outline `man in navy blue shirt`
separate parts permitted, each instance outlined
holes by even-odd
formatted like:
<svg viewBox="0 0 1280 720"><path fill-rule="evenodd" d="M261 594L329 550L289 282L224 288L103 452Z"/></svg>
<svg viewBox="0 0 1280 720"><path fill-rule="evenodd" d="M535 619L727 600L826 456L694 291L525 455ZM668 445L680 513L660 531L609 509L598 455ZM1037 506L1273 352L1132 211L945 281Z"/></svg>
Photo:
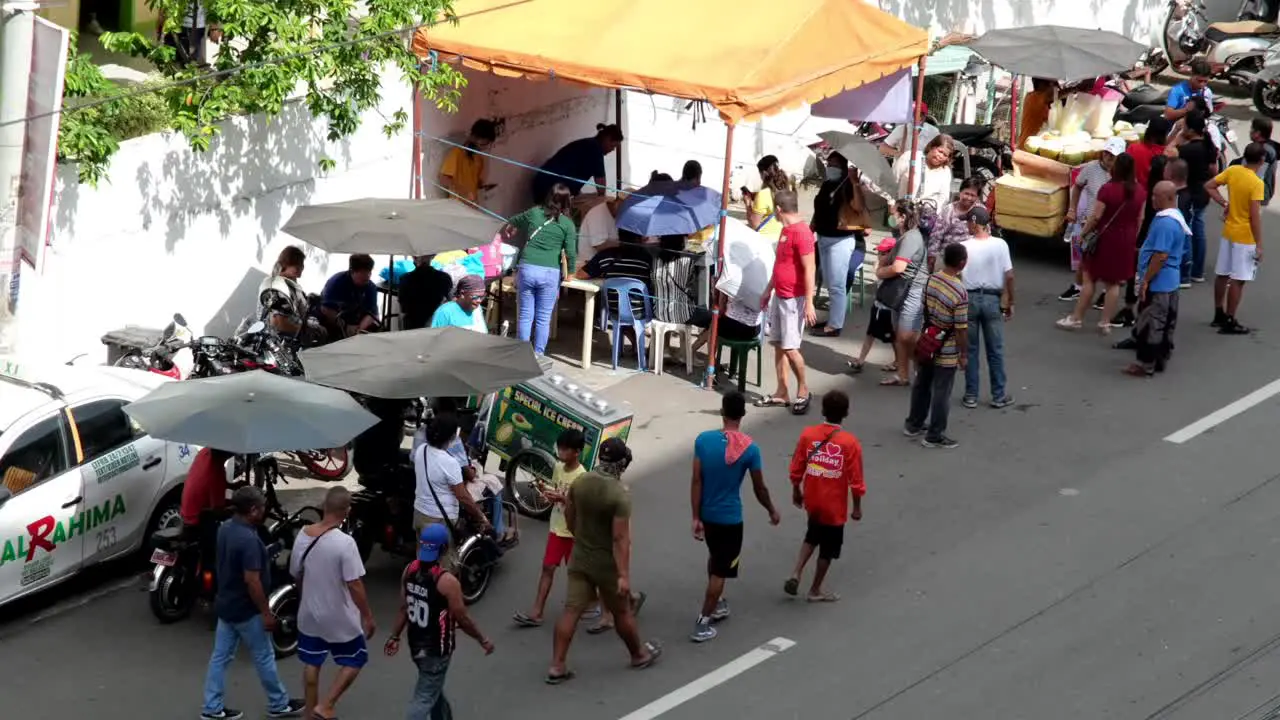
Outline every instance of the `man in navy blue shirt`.
<svg viewBox="0 0 1280 720"><path fill-rule="evenodd" d="M696 437L694 449L691 496L694 539L705 542L708 552L708 582L701 611L690 639L697 644L716 638L717 632L712 623L729 617L728 603L723 596L726 579L737 577L743 538L743 509L740 490L743 479L749 472L757 501L768 511L771 525L777 525L781 518L772 503L763 475L762 453L753 440L739 429L746 412L746 398L741 392L729 392L722 400L722 429L705 431Z"/></svg>
<svg viewBox="0 0 1280 720"><path fill-rule="evenodd" d="M620 127L615 124L608 125L598 124L596 136L573 141L563 146L540 167L542 171L535 176L533 186L533 201L536 206L545 203L553 186L558 183L564 183L576 197L588 181L594 181L597 193L604 195L606 178L605 157L616 150L624 139Z"/></svg>
<svg viewBox="0 0 1280 720"><path fill-rule="evenodd" d="M379 322L377 289L371 280L375 262L371 256L364 254L352 254L349 259L349 270L332 275L327 282L322 293L322 315L341 332L330 334L335 337L347 337L362 331L368 331L377 326Z"/></svg>
<svg viewBox="0 0 1280 720"><path fill-rule="evenodd" d="M273 718L293 717L302 714L305 703L298 699L291 699L278 674L270 633L275 630L276 620L268 606L267 590L270 586L270 562L267 549L260 538L258 529L266 514L266 498L260 489L250 486L237 489L230 500L234 515L219 528L216 546L216 572L217 592L215 602L217 625L214 645L205 680L202 720L236 720L243 717L243 712L225 707L225 676L241 641L246 646L268 697L267 716Z"/></svg>
<svg viewBox="0 0 1280 720"><path fill-rule="evenodd" d="M1140 300L1139 313L1134 332L1138 361L1125 369L1127 374L1139 377L1150 377L1163 370L1171 354L1178 313L1178 303L1182 258L1190 229L1177 206L1177 187L1172 181L1160 181L1153 189L1152 207L1156 213L1140 251L1138 273L1140 280L1138 291Z"/></svg>

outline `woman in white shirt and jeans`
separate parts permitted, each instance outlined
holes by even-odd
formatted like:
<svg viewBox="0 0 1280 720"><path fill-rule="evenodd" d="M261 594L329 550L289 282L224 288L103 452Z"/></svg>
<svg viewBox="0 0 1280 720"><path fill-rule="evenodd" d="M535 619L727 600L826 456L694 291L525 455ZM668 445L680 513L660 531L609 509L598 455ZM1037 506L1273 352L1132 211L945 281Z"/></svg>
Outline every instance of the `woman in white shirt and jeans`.
<svg viewBox="0 0 1280 720"><path fill-rule="evenodd" d="M415 476L414 531L420 534L423 528L430 524L455 525L459 518L460 511L463 507L476 521L482 533L493 529L487 517L471 496L463 480L462 470L457 460L447 450L458 434L459 428L456 419L446 414L435 417L427 433L427 442L414 451L413 458ZM455 545L451 543L448 551L452 553ZM456 561L456 555L449 558Z"/></svg>

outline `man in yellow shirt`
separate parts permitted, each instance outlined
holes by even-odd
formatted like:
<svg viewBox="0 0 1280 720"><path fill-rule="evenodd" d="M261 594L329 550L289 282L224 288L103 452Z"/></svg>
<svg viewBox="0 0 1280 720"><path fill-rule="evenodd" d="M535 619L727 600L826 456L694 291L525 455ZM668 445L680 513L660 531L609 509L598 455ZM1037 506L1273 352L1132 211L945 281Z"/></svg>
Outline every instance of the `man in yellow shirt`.
<svg viewBox="0 0 1280 720"><path fill-rule="evenodd" d="M580 455L585 445L585 438L581 431L569 429L561 433L557 440L557 451L558 461L555 465L550 486L543 488L543 494L553 503L549 524L549 530L541 574L533 607L529 613L518 612L512 617L518 627L537 627L542 624L545 607L557 568L561 565L567 565L573 550L574 538L568 527L564 512L564 503L573 482L587 471L580 462Z"/></svg>
<svg viewBox="0 0 1280 720"><path fill-rule="evenodd" d="M439 182L453 197L474 205L478 204L480 190L489 190L495 186L484 184L486 163L484 155L480 154L488 151L492 146L496 138L496 127L493 121L481 118L473 123L464 147L452 147L445 156L439 172Z"/></svg>
<svg viewBox="0 0 1280 720"><path fill-rule="evenodd" d="M1261 218L1261 207L1265 192L1264 182L1259 176L1259 171L1265 161L1265 146L1260 143L1252 143L1244 149L1243 164L1231 166L1205 184L1205 188L1210 198L1225 209L1223 236L1220 243L1216 266L1214 326L1219 327L1219 334L1236 335L1249 334L1249 329L1237 322L1237 313L1246 283L1255 279L1258 264L1263 261L1263 240ZM1224 199L1220 191L1223 186L1229 195Z"/></svg>

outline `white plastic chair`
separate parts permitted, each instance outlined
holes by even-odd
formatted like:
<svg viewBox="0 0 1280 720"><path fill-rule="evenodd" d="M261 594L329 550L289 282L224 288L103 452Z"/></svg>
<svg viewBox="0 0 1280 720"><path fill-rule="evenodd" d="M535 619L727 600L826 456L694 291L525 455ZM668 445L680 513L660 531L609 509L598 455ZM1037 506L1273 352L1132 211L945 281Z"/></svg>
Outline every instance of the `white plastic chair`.
<svg viewBox="0 0 1280 720"><path fill-rule="evenodd" d="M651 367L656 375L662 375L667 347L667 334L676 333L681 339L681 346L685 355L686 374L693 375L693 354L694 336L697 329L693 326L670 323L655 320L648 323L652 333L651 343L652 355Z"/></svg>

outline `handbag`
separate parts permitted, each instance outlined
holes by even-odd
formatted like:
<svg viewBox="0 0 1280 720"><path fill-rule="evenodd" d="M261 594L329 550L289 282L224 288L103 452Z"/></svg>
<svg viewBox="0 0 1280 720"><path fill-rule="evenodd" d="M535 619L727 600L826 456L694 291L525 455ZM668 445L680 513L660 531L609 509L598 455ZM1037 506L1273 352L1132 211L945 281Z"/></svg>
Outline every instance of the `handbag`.
<svg viewBox="0 0 1280 720"><path fill-rule="evenodd" d="M1120 206L1105 224L1086 233L1081 233L1079 244L1082 255L1091 255L1096 252L1099 238L1128 206L1131 200L1128 200Z"/></svg>
<svg viewBox="0 0 1280 720"><path fill-rule="evenodd" d="M904 273L886 280L881 283L876 292L875 300L895 312L900 311L903 306L923 262L923 257L921 263L912 263L914 266L909 273Z"/></svg>
<svg viewBox="0 0 1280 720"><path fill-rule="evenodd" d="M924 308L924 327L918 338L915 348L916 361L922 364L933 364L948 341L953 331L949 329L944 329L930 321L927 303Z"/></svg>

